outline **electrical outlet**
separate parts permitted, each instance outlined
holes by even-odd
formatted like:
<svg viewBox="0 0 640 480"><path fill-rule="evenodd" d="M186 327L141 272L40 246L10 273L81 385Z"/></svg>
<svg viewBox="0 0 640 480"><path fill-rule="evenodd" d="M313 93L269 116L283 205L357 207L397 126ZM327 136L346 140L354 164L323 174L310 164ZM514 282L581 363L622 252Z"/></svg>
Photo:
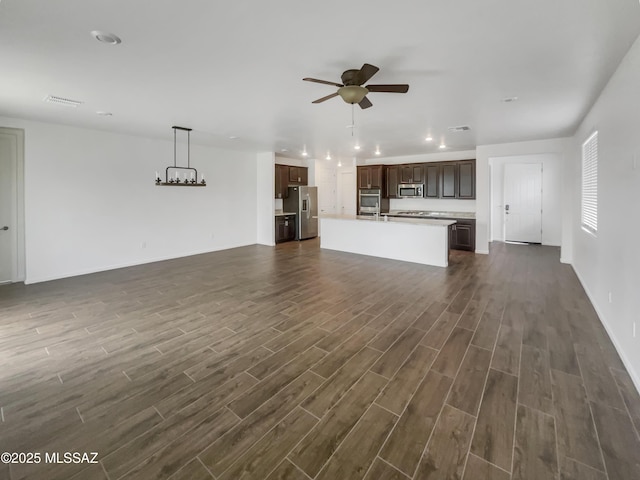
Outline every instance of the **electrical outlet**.
<svg viewBox="0 0 640 480"><path fill-rule="evenodd" d="M609 303L612 303L612 292L608 292L608 299Z"/></svg>
<svg viewBox="0 0 640 480"><path fill-rule="evenodd" d="M143 241L141 244L141 248L144 249L145 249L147 245L146 242L147 241Z"/></svg>

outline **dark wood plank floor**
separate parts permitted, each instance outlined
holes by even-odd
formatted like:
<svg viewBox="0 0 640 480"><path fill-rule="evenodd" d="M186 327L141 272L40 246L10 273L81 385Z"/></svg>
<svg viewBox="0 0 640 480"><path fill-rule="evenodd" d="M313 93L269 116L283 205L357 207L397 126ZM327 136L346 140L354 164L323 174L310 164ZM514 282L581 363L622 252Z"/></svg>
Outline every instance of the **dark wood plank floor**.
<svg viewBox="0 0 640 480"><path fill-rule="evenodd" d="M0 286L0 452L40 452L41 464L0 464L0 479L332 479L394 479L631 480L640 478L640 398L571 268L560 264L558 248L494 244L488 256L453 251L448 269L320 250L316 240L269 247L253 246L29 286ZM44 463L44 454L55 452L98 452L98 464Z"/></svg>

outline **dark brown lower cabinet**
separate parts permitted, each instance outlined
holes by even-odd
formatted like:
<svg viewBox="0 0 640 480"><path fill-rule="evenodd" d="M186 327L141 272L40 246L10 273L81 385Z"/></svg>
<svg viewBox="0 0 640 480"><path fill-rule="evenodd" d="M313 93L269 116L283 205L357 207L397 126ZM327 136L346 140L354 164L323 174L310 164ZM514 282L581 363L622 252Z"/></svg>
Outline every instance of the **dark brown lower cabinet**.
<svg viewBox="0 0 640 480"><path fill-rule="evenodd" d="M296 239L296 215L281 215L275 217L275 244L294 240Z"/></svg>
<svg viewBox="0 0 640 480"><path fill-rule="evenodd" d="M471 219L455 219L457 223L450 226L449 233L449 241L450 249L463 250L475 252L475 220Z"/></svg>

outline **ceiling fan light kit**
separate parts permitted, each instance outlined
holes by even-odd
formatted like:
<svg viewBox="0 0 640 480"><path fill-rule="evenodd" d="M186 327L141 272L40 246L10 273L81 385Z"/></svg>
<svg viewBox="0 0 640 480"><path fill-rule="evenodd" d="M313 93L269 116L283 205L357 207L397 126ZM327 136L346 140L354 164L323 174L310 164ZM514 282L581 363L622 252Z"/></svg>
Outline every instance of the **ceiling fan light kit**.
<svg viewBox="0 0 640 480"><path fill-rule="evenodd" d="M174 165L166 167L165 172L165 180L163 183L157 171L155 174L155 182L156 186L178 186L201 187L207 186L203 175L201 175L199 180L197 169L190 167L190 136L191 128L173 126L174 134ZM177 144L177 131L187 131L187 167L177 166L176 160ZM170 176L170 169L173 174L173 176ZM186 174L190 174L188 179Z"/></svg>
<svg viewBox="0 0 640 480"><path fill-rule="evenodd" d="M365 87L359 86L344 86L339 88L337 93L346 103L353 104L360 103L369 92Z"/></svg>

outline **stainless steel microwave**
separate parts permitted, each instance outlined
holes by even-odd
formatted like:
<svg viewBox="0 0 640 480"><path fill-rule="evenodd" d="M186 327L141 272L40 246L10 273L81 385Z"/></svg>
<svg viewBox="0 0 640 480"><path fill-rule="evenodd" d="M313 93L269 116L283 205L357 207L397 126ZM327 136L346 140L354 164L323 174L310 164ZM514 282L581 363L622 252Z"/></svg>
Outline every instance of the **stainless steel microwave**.
<svg viewBox="0 0 640 480"><path fill-rule="evenodd" d="M398 184L397 197L400 198L423 198L423 188L424 188L423 184Z"/></svg>

